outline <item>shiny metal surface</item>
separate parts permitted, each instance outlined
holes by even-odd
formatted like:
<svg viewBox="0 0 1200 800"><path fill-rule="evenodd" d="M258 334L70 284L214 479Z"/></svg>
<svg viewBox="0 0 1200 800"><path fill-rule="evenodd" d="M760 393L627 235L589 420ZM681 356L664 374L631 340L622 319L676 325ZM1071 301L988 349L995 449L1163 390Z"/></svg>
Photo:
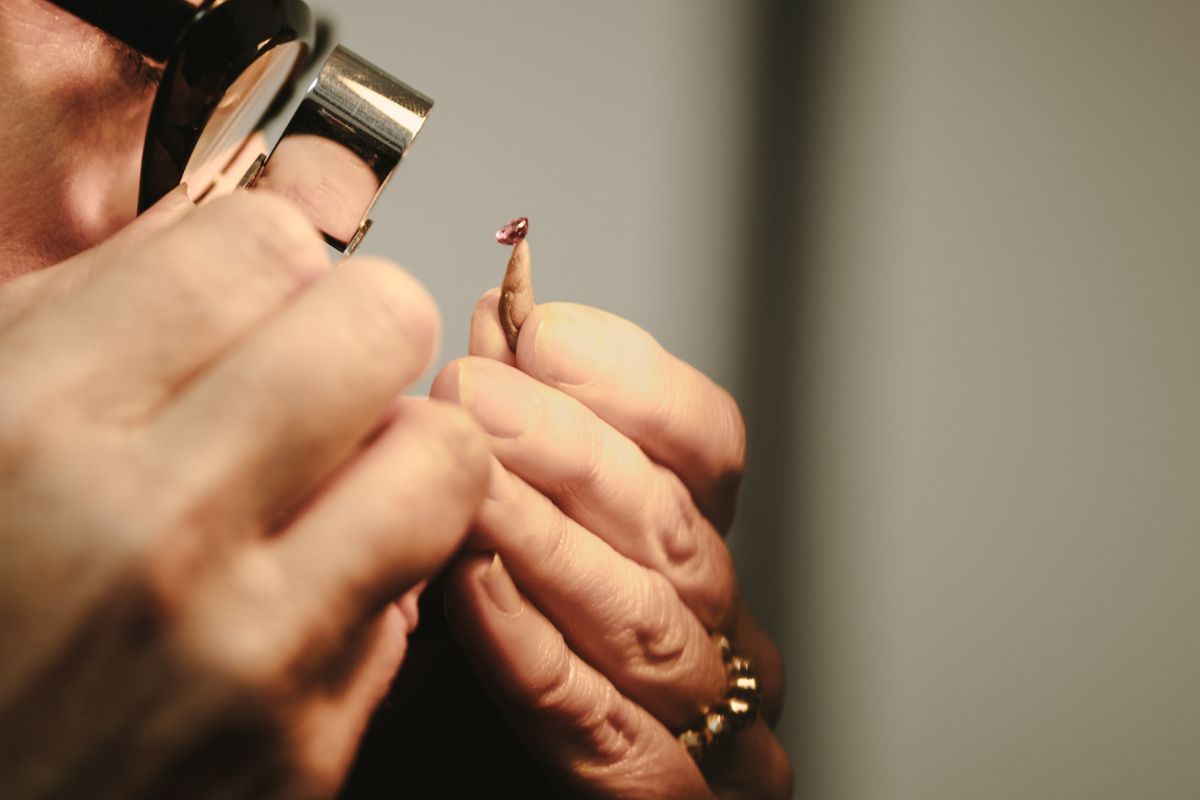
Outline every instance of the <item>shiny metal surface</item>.
<svg viewBox="0 0 1200 800"><path fill-rule="evenodd" d="M433 109L433 101L341 46L332 53L269 157L249 172L242 184L281 193L295 201L321 231L331 246L345 253L353 253L370 227L369 213Z"/></svg>

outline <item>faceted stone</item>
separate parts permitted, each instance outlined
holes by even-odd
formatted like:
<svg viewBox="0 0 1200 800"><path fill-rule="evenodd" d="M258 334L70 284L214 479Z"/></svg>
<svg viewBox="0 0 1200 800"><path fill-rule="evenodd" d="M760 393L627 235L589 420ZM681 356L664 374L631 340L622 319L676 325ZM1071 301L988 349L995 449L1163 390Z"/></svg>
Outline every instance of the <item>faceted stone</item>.
<svg viewBox="0 0 1200 800"><path fill-rule="evenodd" d="M730 685L730 694L736 696L747 699L757 698L759 694L759 688L757 679L753 676L747 675L741 675L733 678Z"/></svg>
<svg viewBox="0 0 1200 800"><path fill-rule="evenodd" d="M710 746L715 746L719 745L732 734L732 728L724 714L717 711L713 711L706 716L705 725L705 729Z"/></svg>
<svg viewBox="0 0 1200 800"><path fill-rule="evenodd" d="M520 217L499 229L496 234L496 238L497 242L503 245L515 245L527 237L529 230L529 221L527 217Z"/></svg>
<svg viewBox="0 0 1200 800"><path fill-rule="evenodd" d="M757 716L755 704L747 700L731 696L726 702L725 713L732 728L736 731L744 730L752 724Z"/></svg>

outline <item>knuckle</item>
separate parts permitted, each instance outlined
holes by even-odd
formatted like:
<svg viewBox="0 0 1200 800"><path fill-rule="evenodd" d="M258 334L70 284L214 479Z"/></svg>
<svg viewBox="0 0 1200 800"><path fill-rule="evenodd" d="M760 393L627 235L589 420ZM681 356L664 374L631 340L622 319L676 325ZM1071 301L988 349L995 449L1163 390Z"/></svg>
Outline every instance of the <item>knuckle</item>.
<svg viewBox="0 0 1200 800"><path fill-rule="evenodd" d="M534 679L535 705L539 713L568 731L570 736L585 752L587 762L594 767L616 764L627 760L639 742L638 721L625 705L614 687L607 682L587 680L583 664L572 658L564 645L556 650L555 655L546 659L539 674Z"/></svg>
<svg viewBox="0 0 1200 800"><path fill-rule="evenodd" d="M354 259L341 267L337 274L349 283L347 301L364 329L380 335L378 340L390 351L397 341L404 342L414 360L423 365L431 359L440 331L440 318L436 305L426 289L414 278L396 264L382 259L364 257Z"/></svg>
<svg viewBox="0 0 1200 800"><path fill-rule="evenodd" d="M690 641L691 628L686 623L681 605L673 587L661 573L646 570L637 581L634 591L637 610L634 615L635 622L622 632L626 640L624 649L630 653L628 661L635 671L644 670L654 673L671 672L684 663Z"/></svg>
<svg viewBox="0 0 1200 800"><path fill-rule="evenodd" d="M696 562L705 528L707 522L696 507L689 491L675 474L664 468L660 473L663 477L658 494L658 502L652 506L653 521L650 525L652 534L657 534L655 540L662 548L667 563L677 566Z"/></svg>
<svg viewBox="0 0 1200 800"><path fill-rule="evenodd" d="M587 748L592 754L591 769L601 769L631 762L640 749L642 739L639 720L629 710L614 688L608 685L604 688L600 700L594 705L582 727Z"/></svg>
<svg viewBox="0 0 1200 800"><path fill-rule="evenodd" d="M305 615L306 625L287 624L286 620L296 620L295 603L312 603L288 588L288 581L279 564L262 549L256 548L220 559L219 566L206 559L204 566L183 570L162 567L162 560L147 572L146 584L151 606L181 663L195 670L220 691L249 708L271 709L281 707L310 673L309 654L324 652L318 646L331 638L335 626L316 613Z"/></svg>
<svg viewBox="0 0 1200 800"><path fill-rule="evenodd" d="M584 728L597 706L596 692L590 691L583 664L570 651L561 635L556 633L553 646L545 648L539 663L531 670L529 687L533 695L533 705L538 715L570 729Z"/></svg>
<svg viewBox="0 0 1200 800"><path fill-rule="evenodd" d="M330 264L323 241L315 228L297 207L285 199L267 192L238 192L217 200L196 213L196 225L201 226L203 235L217 235L237 250L243 267L263 270L267 276L302 284L326 272Z"/></svg>
<svg viewBox="0 0 1200 800"><path fill-rule="evenodd" d="M574 458L571 462L563 466L557 478L559 492L565 497L582 500L594 495L604 479L604 467L608 459L608 448L610 440L600 420L593 416L585 416L585 423L578 427L578 434L582 439L581 445L573 450Z"/></svg>
<svg viewBox="0 0 1200 800"><path fill-rule="evenodd" d="M469 414L457 406L437 400L415 403L416 421L427 437L428 446L437 454L441 454L445 459L445 471L466 487L486 486L490 470L490 458L484 434L479 426Z"/></svg>
<svg viewBox="0 0 1200 800"><path fill-rule="evenodd" d="M725 387L716 386L719 398L717 406L716 425L720 441L725 443L722 462L719 466L719 471L722 476L735 476L740 479L745 469L747 441L747 432L745 420L739 405L733 395Z"/></svg>
<svg viewBox="0 0 1200 800"><path fill-rule="evenodd" d="M569 524L566 515L551 507L548 521L544 530L540 531L540 535L530 538L533 544L531 556L534 563L545 566L550 565L555 566L569 561L567 554L567 546L570 539Z"/></svg>
<svg viewBox="0 0 1200 800"><path fill-rule="evenodd" d="M731 553L710 522L696 506L688 490L676 476L668 472L657 503L652 504L653 516L648 528L660 553L663 568L670 577L672 584L694 614L709 628L716 629L728 625L736 608L736 574Z"/></svg>

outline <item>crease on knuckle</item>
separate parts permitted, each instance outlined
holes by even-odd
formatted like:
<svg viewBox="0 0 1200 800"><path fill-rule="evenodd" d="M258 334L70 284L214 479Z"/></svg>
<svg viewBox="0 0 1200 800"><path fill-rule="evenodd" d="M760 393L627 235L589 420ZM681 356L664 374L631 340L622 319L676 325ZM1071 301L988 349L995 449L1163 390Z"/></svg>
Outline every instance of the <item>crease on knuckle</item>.
<svg viewBox="0 0 1200 800"><path fill-rule="evenodd" d="M569 725L575 723L578 716L586 711L589 704L582 678L579 672L581 665L574 659L561 634L556 633L553 641L545 648L540 662L529 674L529 690L532 694L534 708L539 714Z"/></svg>
<svg viewBox="0 0 1200 800"><path fill-rule="evenodd" d="M700 511L687 488L677 476L665 470L667 476L655 507L655 543L660 549L663 570L669 575L678 592L706 626L717 629L729 618L736 593L736 580L732 557L710 520Z"/></svg>
<svg viewBox="0 0 1200 800"><path fill-rule="evenodd" d="M627 662L635 672L647 672L652 674L673 673L683 665L689 642L688 628L680 614L682 607L673 587L667 579L657 572L646 571L637 583L635 604L642 610L634 615L635 622L623 630L624 648L630 656Z"/></svg>
<svg viewBox="0 0 1200 800"><path fill-rule="evenodd" d="M533 562L539 566L549 566L556 569L568 560L567 546L569 541L569 524L567 516L551 506L548 510L548 520L541 534L531 537L533 548Z"/></svg>
<svg viewBox="0 0 1200 800"><path fill-rule="evenodd" d="M535 684L537 710L565 731L577 749L578 769L605 770L628 760L641 740L639 722L612 685L604 681L589 682L583 663L572 657L564 646L555 649L557 654L544 665L540 679Z"/></svg>
<svg viewBox="0 0 1200 800"><path fill-rule="evenodd" d="M597 704L584 729L585 745L590 754L581 771L605 772L617 767L626 768L640 761L644 738L641 728L642 724L636 715L631 712L627 704L611 686L607 686L602 700Z"/></svg>
<svg viewBox="0 0 1200 800"><path fill-rule="evenodd" d="M585 425L581 426L584 438L584 446L580 448L577 460L567 469L562 470L558 478L558 492L565 498L577 501L581 501L596 494L602 485L605 473L605 465L608 459L608 439L598 418L588 417Z"/></svg>
<svg viewBox="0 0 1200 800"><path fill-rule="evenodd" d="M701 548L701 538L706 521L695 505L690 493L677 476L663 467L660 473L664 479L658 483L657 502L653 504L655 542L661 549L666 563L677 569L696 568Z"/></svg>

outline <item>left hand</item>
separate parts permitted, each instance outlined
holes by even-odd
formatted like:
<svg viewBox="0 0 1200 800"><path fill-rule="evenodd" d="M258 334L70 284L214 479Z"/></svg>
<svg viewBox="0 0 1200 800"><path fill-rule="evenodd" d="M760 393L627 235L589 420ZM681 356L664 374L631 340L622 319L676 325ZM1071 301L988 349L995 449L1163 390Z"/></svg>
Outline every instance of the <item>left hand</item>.
<svg viewBox="0 0 1200 800"><path fill-rule="evenodd" d="M575 791L594 797L685 798L785 798L792 792L789 758L771 731L783 698L781 656L739 597L732 559L720 533L729 525L744 461L745 431L733 398L692 367L671 356L645 332L628 322L595 309L569 304L543 304L526 320L515 357L506 346L493 289L480 303L472 320L471 357L451 363L435 381L432 396L459 403L487 429L494 457L488 498L479 510L472 547L499 555L463 557L448 581L447 612L483 682L524 741ZM675 736L698 722L703 708L721 702L728 688L724 664L709 632L724 632L755 667L763 694L760 719L697 767Z"/></svg>

